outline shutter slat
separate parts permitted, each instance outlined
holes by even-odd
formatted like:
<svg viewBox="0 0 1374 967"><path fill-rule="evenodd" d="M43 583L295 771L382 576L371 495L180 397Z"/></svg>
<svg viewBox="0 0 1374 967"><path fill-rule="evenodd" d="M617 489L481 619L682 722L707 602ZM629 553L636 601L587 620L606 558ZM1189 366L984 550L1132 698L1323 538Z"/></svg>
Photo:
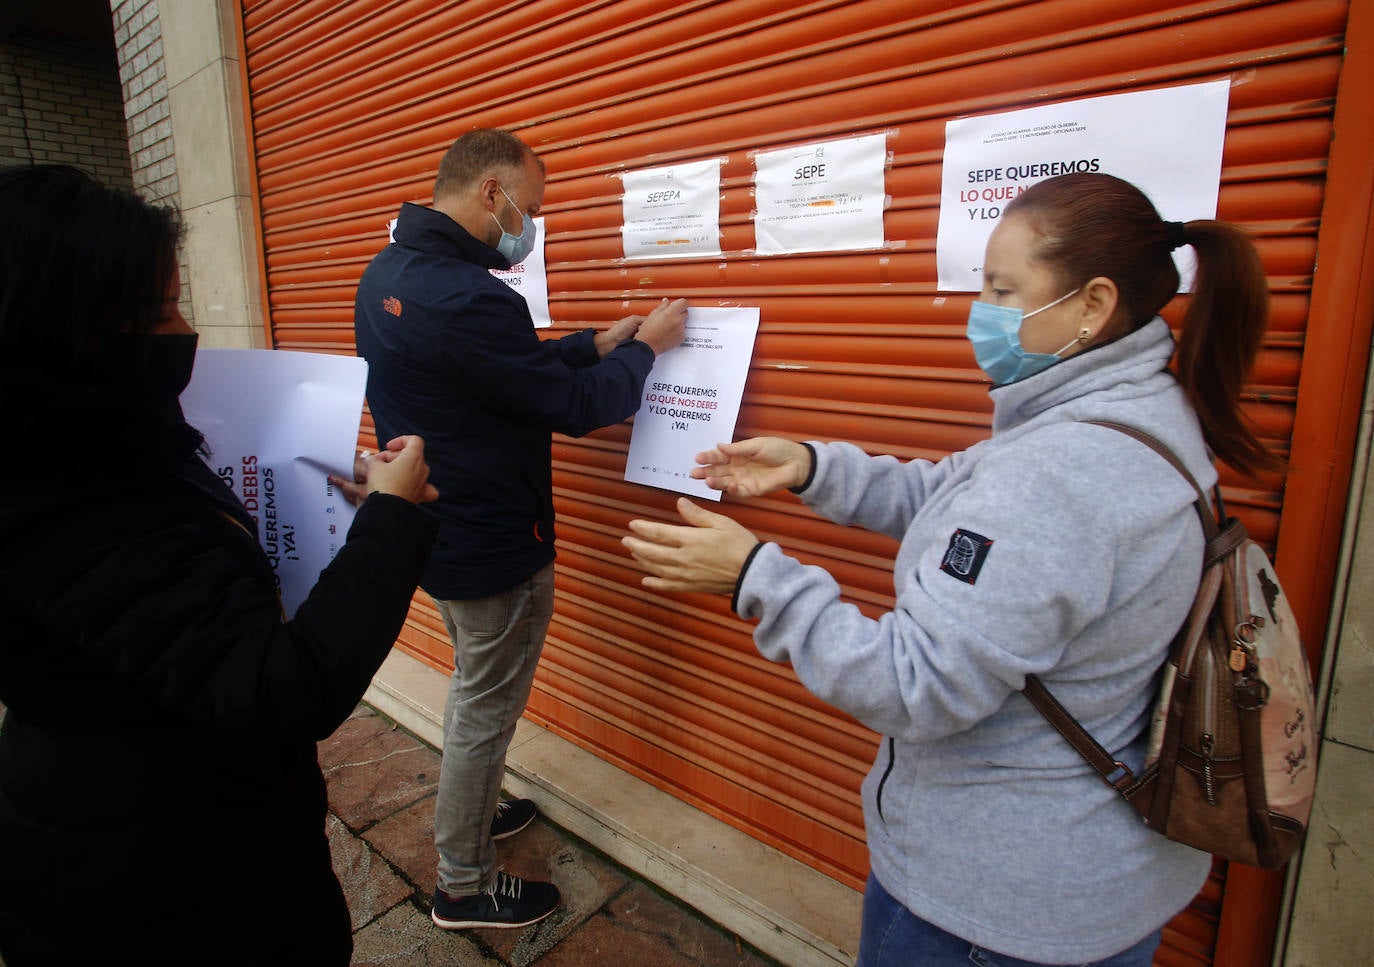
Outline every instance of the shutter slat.
<svg viewBox="0 0 1374 967"><path fill-rule="evenodd" d="M935 254L946 122L956 117L1229 77L1232 81L1218 212L1254 234L1271 287L1271 324L1243 408L1264 440L1301 470L1330 458L1295 435L1299 385L1308 354L1318 231L1332 218L1325 184L1349 7L1345 0L1159 2L1155 0L980 0L821 0L781 6L773 0L598 0L487 0L437 5L414 0L243 0L245 47L269 308L276 347L350 353L353 288L402 202L429 203L437 160L458 133L478 125L515 128L547 162L546 249L553 337L649 308L661 295L687 295L696 305L757 305L761 321L736 433L848 440L874 452L934 460L986 437L992 408L962 331L972 294L938 291ZM787 667L762 660L724 598L648 593L619 542L631 517L673 518L673 494L623 481L629 424L574 439L555 434L552 452L559 539L556 613L529 714L628 770L842 881L860 887L867 869L857 791L878 737L810 696ZM752 152L879 131L888 137L884 250L758 257L754 254ZM721 256L626 262L620 249L620 171L710 157L721 160ZM892 539L822 522L790 494L720 504L720 510L837 577L843 598L873 617L892 607ZM1192 906L1169 925L1157 964L1212 964L1227 890L1221 862ZM1250 480L1220 467L1229 507L1271 549L1284 516L1285 472ZM451 667L448 637L427 596L417 592L400 646L437 669ZM1164 310L1176 328L1184 315L1182 297ZM364 412L361 439L374 446L372 418ZM1284 576L1297 598L1307 576Z"/></svg>

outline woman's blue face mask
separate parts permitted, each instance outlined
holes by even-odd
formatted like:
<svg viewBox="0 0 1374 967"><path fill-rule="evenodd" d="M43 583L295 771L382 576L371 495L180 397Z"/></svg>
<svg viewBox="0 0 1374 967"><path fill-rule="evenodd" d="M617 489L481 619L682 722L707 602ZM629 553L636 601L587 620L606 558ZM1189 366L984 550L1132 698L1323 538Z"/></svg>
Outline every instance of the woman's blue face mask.
<svg viewBox="0 0 1374 967"><path fill-rule="evenodd" d="M967 335L972 344L978 365L997 386L1005 385L1038 373L1059 361L1063 353L1080 340L1076 338L1054 353L1029 353L1022 347L1019 336L1024 320L1063 302L1080 291L1080 287L1027 314L1014 307L979 301L973 302L968 316Z"/></svg>

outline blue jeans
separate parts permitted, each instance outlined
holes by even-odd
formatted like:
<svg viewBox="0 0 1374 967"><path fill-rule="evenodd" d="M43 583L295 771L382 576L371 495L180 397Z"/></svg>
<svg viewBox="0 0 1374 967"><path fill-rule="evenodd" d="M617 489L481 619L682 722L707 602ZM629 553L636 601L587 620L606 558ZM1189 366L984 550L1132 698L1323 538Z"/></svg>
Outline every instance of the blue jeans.
<svg viewBox="0 0 1374 967"><path fill-rule="evenodd" d="M860 943L856 967L1001 967L1047 967L1042 964L996 953L968 942L938 928L913 914L887 893L875 877L869 874L864 897ZM1156 930L1139 943L1106 959L1080 964L1075 967L1149 967L1161 938L1161 930Z"/></svg>
<svg viewBox="0 0 1374 967"><path fill-rule="evenodd" d="M553 609L554 564L550 564L519 585L486 598L456 601L435 601L454 646L454 667L444 713L444 740L434 823L438 865L438 887L452 896L472 895L488 887L496 876L497 854L490 830L504 775L507 749L527 702Z"/></svg>

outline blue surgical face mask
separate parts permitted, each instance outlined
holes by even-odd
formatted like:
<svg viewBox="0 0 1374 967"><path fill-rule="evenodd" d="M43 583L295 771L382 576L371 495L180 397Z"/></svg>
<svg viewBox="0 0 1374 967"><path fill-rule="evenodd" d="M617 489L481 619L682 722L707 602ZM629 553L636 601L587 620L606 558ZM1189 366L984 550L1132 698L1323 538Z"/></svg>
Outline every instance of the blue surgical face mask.
<svg viewBox="0 0 1374 967"><path fill-rule="evenodd" d="M1018 336L1024 320L1063 302L1078 292L1078 288L1028 314L1017 308L975 300L970 309L966 333L973 346L978 365L996 385L1001 386L1038 373L1059 361L1063 353L1080 340L1076 337L1054 354L1025 352Z"/></svg>
<svg viewBox="0 0 1374 967"><path fill-rule="evenodd" d="M491 213L502 233L501 238L496 248L513 266L522 262L531 252L535 243L536 228L531 217L522 211L522 233L518 236L512 235L505 230L493 212ZM502 193L513 208L518 208L505 190L501 188Z"/></svg>

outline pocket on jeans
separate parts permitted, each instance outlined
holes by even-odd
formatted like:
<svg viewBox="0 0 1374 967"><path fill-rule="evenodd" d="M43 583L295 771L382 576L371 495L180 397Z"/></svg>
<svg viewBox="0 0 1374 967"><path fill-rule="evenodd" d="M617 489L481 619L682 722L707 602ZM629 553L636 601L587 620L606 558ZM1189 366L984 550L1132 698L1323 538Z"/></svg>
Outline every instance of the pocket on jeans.
<svg viewBox="0 0 1374 967"><path fill-rule="evenodd" d="M500 593L484 598L462 602L450 612L455 624L463 633L476 638L489 638L498 636L507 629L510 619L514 590Z"/></svg>

